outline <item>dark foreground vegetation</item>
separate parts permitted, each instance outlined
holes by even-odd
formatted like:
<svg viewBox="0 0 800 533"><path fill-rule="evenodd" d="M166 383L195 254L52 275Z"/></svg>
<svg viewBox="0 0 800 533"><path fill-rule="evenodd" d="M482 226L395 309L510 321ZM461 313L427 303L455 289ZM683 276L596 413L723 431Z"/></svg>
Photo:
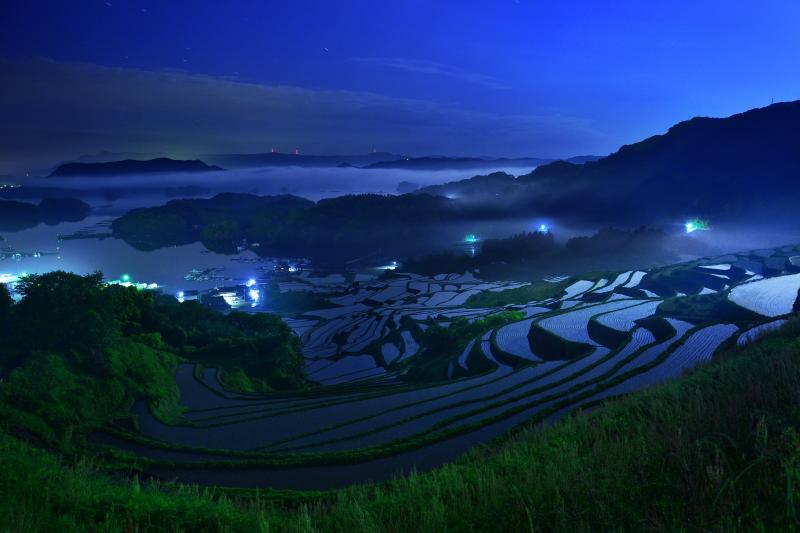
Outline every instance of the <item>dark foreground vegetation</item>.
<svg viewBox="0 0 800 533"><path fill-rule="evenodd" d="M280 318L270 314L249 315L237 313L222 315L195 302L177 303L172 297L160 297L128 287L103 285L100 274L81 276L59 272L28 276L17 286L24 298L14 305L4 285L0 285L0 423L8 432L29 437L32 441L57 450L70 450L81 444L92 430L112 421L130 419L130 405L137 399L147 400L156 417L175 422L182 416L174 375L179 361L191 361L220 368L223 382L232 389L244 391L300 388L305 386L297 340Z"/></svg>
<svg viewBox="0 0 800 533"><path fill-rule="evenodd" d="M163 312L157 302L127 290L99 287L95 278L75 278L58 273L26 281L24 301L12 306L5 293L0 294L0 315L5 339L13 331L12 353L4 346L5 381L0 386L3 415L0 437L0 525L12 531L317 531L425 531L772 530L800 529L800 403L800 321L795 318L780 330L745 348L729 348L717 354L715 361L678 380L608 403L594 412L571 415L550 427L524 429L505 439L477 449L452 464L423 475L413 475L378 486L358 486L332 493L307 495L288 501L262 498L257 492L205 489L109 476L103 466L37 435L38 428L64 427L66 421L95 419L122 399L122 393L156 394L169 388L165 378L151 383L154 376L166 376L174 363L159 342L145 317ZM218 316L204 327L244 327ZM196 339L190 326L186 339ZM180 327L195 323L189 318Z"/></svg>

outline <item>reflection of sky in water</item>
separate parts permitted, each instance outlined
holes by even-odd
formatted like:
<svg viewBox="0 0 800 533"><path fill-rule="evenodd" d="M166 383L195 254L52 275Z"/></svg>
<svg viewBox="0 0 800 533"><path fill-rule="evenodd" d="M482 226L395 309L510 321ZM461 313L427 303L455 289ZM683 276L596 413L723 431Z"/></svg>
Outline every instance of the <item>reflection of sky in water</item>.
<svg viewBox="0 0 800 533"><path fill-rule="evenodd" d="M256 255L250 252L229 256L206 252L202 244L198 243L146 252L138 251L121 240L108 238L103 240L93 239L63 240L60 244L57 239L57 234L70 234L76 231L110 219L105 217L90 217L79 223L63 223L56 226L40 225L34 228L17 232L0 232L6 240L1 246L10 246L23 253L42 252L55 252L60 245L59 255L43 255L37 258L26 257L19 261L7 259L0 261L0 272L16 275L22 272L41 273L59 269L82 274L101 270L107 279L117 279L123 274L129 274L134 281L165 285L165 292L174 293L180 290L204 289L227 284L223 281L186 281L183 277L193 268L225 267L223 274L239 282L258 275L257 266L271 267L271 263L265 262L248 263L233 261L234 258L255 259Z"/></svg>

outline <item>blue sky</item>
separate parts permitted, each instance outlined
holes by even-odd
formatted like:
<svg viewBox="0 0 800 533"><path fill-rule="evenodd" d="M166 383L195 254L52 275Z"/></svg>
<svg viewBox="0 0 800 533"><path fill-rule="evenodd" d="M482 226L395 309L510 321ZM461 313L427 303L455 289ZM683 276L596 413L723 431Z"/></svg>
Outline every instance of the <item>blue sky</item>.
<svg viewBox="0 0 800 533"><path fill-rule="evenodd" d="M297 147L308 153L380 150L417 154L563 156L614 151L619 146L663 131L675 122L697 115L723 116L776 101L797 99L800 92L800 2L787 1L555 2L517 0L473 1L234 1L228 2L103 0L65 1L28 0L0 5L0 145L0 171L16 171L41 160L101 150L178 152L263 151L274 145L285 152Z"/></svg>

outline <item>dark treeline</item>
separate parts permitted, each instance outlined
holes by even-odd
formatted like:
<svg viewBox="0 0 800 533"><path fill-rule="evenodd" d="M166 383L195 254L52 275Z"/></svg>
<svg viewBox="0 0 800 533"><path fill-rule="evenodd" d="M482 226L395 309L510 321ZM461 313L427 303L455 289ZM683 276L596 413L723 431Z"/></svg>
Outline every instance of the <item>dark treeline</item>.
<svg viewBox="0 0 800 533"><path fill-rule="evenodd" d="M150 250L166 246L200 241L210 250L222 253L234 253L239 245L259 244L252 250L261 255L292 254L316 257L346 258L363 255L382 249L404 249L409 252L427 240L438 224L459 219L461 215L454 203L445 198L422 195L387 196L370 194L345 196L312 202L292 195L270 196L224 193L210 199L174 200L163 206L133 210L113 222L113 233L139 249Z"/></svg>
<svg viewBox="0 0 800 533"><path fill-rule="evenodd" d="M604 228L593 235L571 238L563 245L559 244L551 232L526 232L502 239L486 239L474 255L450 251L410 258L404 264L404 270L424 274L432 274L444 272L463 272L477 269L483 272L487 269L499 271L509 268L522 268L531 273L539 273L543 270L559 269L573 271L578 264L581 268L588 264L606 265L610 262L615 265L629 263L651 264L663 262L674 258L674 253L670 248L673 239L661 230L642 227L634 230Z"/></svg>

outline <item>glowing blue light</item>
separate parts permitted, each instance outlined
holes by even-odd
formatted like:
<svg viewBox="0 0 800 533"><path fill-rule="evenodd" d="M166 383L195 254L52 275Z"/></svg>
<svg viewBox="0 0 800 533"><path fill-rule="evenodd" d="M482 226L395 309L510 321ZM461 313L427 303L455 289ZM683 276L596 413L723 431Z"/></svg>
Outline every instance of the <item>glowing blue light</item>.
<svg viewBox="0 0 800 533"><path fill-rule="evenodd" d="M177 293L177 297L180 299L182 299L186 296L185 295L184 291L180 291Z"/></svg>
<svg viewBox="0 0 800 533"><path fill-rule="evenodd" d="M248 287L252 287L256 285L256 280L252 278L251 278L247 280L246 285Z"/></svg>
<svg viewBox="0 0 800 533"><path fill-rule="evenodd" d="M476 235L472 234L468 234L467 236L466 234L464 241L468 244L473 244L478 243L479 239Z"/></svg>
<svg viewBox="0 0 800 533"><path fill-rule="evenodd" d="M696 225L692 222L688 222L684 224L686 233L691 233L697 230Z"/></svg>
<svg viewBox="0 0 800 533"><path fill-rule="evenodd" d="M259 290L255 289L251 289L248 294L249 294L250 299L256 302L260 299L260 294Z"/></svg>
<svg viewBox="0 0 800 533"><path fill-rule="evenodd" d="M549 228L546 224L542 223L539 227L539 232L542 233L547 233L549 232Z"/></svg>

